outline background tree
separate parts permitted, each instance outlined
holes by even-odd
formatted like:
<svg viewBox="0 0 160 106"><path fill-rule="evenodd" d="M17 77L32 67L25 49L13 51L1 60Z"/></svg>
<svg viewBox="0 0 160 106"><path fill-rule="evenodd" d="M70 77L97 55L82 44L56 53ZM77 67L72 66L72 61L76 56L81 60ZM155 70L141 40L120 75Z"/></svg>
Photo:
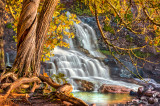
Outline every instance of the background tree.
<svg viewBox="0 0 160 106"><path fill-rule="evenodd" d="M5 12L4 14L5 10L5 4L4 0L0 0L0 72L2 72L5 68L5 63L4 50L3 46L4 44L3 40L4 32L4 18L5 14L4 16Z"/></svg>
<svg viewBox="0 0 160 106"><path fill-rule="evenodd" d="M135 74L125 66L113 52L114 52L119 55L128 55L130 58L130 60L135 67L138 72L138 68L142 68L145 63L151 63L158 64L159 62L160 61L153 62L149 60L148 59L148 55L146 55L146 57L144 52L144 57L142 57L136 54L136 52L145 49L151 48L157 52L159 52L159 48L160 42L159 44L160 32L160 24L159 26L160 20L160 14L159 16L160 11L159 4L160 6L160 1L158 0L81 0L81 2L86 4L90 9L90 10L95 17L97 22L98 27L101 33L103 39L113 57L122 65L129 71L137 77L141 79L143 78L138 74L138 75ZM123 37L127 40L128 37L132 45L124 46L122 41L120 41L120 40L119 36L115 36L122 32L120 31L125 28L128 29L128 30L136 35L135 40L136 41L133 41L133 37L131 40L130 34L127 38L125 34ZM99 21L98 16L105 16L105 20L102 21L106 24L102 25ZM105 34L103 29L108 29L105 31L112 33L113 33L111 38L109 35ZM134 43L131 42L140 42L139 43L139 44L136 48ZM116 42L120 42L122 43L117 43L120 45L115 44L115 40ZM138 64L141 63L138 61L142 61L143 63L142 65ZM112 25L115 23L116 27ZM114 39L109 39L112 38Z"/></svg>

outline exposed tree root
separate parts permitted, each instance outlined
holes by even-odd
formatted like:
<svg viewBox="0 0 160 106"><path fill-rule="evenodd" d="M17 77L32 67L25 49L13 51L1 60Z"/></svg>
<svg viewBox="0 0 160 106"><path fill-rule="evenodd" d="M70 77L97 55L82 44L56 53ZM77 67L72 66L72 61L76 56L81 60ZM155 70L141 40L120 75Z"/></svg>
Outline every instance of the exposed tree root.
<svg viewBox="0 0 160 106"><path fill-rule="evenodd" d="M57 89L57 93L64 93L68 95L72 92L73 88L71 84L65 83L67 84L64 84L60 87Z"/></svg>
<svg viewBox="0 0 160 106"><path fill-rule="evenodd" d="M57 89L62 86L58 84L53 81L50 77L46 77L42 75L39 75L39 79L40 78L42 82L46 82L47 83L54 88Z"/></svg>
<svg viewBox="0 0 160 106"><path fill-rule="evenodd" d="M2 83L4 84L0 84L0 89L4 89L11 85L13 83ZM30 87L30 85L28 84L24 84L20 85L21 90L22 89L26 89Z"/></svg>
<svg viewBox="0 0 160 106"><path fill-rule="evenodd" d="M32 93L36 91L35 90L39 88L41 86L36 84L38 83L34 82L34 84L30 92Z"/></svg>
<svg viewBox="0 0 160 106"><path fill-rule="evenodd" d="M22 84L31 83L32 82L36 82L40 83L40 81L38 77L33 77L31 78L21 78L17 80L13 83L12 83L4 96L4 100L6 100L6 99L9 95L12 90L18 87Z"/></svg>
<svg viewBox="0 0 160 106"><path fill-rule="evenodd" d="M76 106L88 106L88 104L87 104L82 100L72 96L66 95L66 94L61 92L58 92L57 91L56 96L62 100L62 101L66 101L71 103L75 105Z"/></svg>
<svg viewBox="0 0 160 106"><path fill-rule="evenodd" d="M3 79L8 78L10 77L13 81L17 80L17 75L12 72L9 72L1 76L0 81L1 83Z"/></svg>
<svg viewBox="0 0 160 106"><path fill-rule="evenodd" d="M83 101L70 95L70 93L71 93L73 89L72 85L67 83L62 85L55 83L51 78L43 76L43 75L38 76L40 77L35 77L27 78L23 77L19 79L18 79L12 83L4 83L0 85L0 88L7 88L7 89L4 95L0 95L0 102L2 102L6 101L10 94L10 97L16 98L20 98L25 99L25 101L29 103L28 98L32 96L37 88L41 87L40 86L39 84L41 81L46 83L57 90L55 95L60 99L63 101L66 101L72 103L73 105L80 106L88 106L88 104L87 104ZM19 87L21 88L25 88L25 89L30 87L29 83L34 83L33 87L31 89L29 94L21 94L11 93L11 91ZM8 73L10 74L6 74L6 78L7 77L15 74ZM3 79L5 78L4 76Z"/></svg>
<svg viewBox="0 0 160 106"><path fill-rule="evenodd" d="M4 89L11 85L13 83L2 83L4 84L0 84L0 88L3 89Z"/></svg>

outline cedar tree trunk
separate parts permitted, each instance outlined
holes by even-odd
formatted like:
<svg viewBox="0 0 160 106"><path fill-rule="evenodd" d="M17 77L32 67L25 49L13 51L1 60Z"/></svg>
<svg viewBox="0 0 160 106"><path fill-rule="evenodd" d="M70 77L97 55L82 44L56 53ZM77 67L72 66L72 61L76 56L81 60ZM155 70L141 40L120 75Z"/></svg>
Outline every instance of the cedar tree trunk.
<svg viewBox="0 0 160 106"><path fill-rule="evenodd" d="M45 43L47 33L49 26L50 21L52 20L52 16L56 6L57 5L59 0L45 0L43 7L38 19L37 18L37 10L39 6L40 0L24 0L23 3L22 9L17 29L17 42L18 40L17 47L17 55L13 66L12 71L17 72L18 72L19 77L25 76L38 75L39 75L40 71L40 65L41 57L43 49L44 41Z"/></svg>
<svg viewBox="0 0 160 106"><path fill-rule="evenodd" d="M36 56L35 60L36 58L35 62L36 60L35 66L36 74L39 75L40 71L40 64L43 48L43 46L45 42L47 33L50 23L50 22L52 19L53 14L56 6L57 6L59 0L45 0L45 2L42 9L41 13L39 17L37 30L36 35L37 33L36 38Z"/></svg>
<svg viewBox="0 0 160 106"><path fill-rule="evenodd" d="M37 10L39 6L40 0L24 0L23 3L22 10L20 16L18 25L17 30L17 55L15 61L13 65L12 71L17 71L19 76L19 77L26 76L30 76L32 72L33 71L31 66L31 62L34 61L35 47L36 32L37 24Z"/></svg>

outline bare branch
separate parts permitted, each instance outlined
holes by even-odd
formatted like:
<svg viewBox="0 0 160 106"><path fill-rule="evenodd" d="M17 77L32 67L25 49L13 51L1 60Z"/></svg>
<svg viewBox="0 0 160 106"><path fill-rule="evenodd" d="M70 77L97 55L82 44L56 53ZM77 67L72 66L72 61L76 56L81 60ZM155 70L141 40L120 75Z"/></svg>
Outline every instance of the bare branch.
<svg viewBox="0 0 160 106"><path fill-rule="evenodd" d="M143 9L144 12L148 19L155 25L159 26L160 28L160 23L155 22L154 19L151 18L147 12L146 7L144 5L144 1L141 1Z"/></svg>

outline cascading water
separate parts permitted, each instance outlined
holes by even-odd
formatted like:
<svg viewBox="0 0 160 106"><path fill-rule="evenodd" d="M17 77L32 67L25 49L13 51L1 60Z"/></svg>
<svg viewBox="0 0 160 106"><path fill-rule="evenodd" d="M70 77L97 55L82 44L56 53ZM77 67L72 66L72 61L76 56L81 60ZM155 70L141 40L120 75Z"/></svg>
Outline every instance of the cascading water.
<svg viewBox="0 0 160 106"><path fill-rule="evenodd" d="M6 62L6 66L11 66L10 62L9 55L10 54L6 53L7 61Z"/></svg>
<svg viewBox="0 0 160 106"><path fill-rule="evenodd" d="M50 76L53 74L63 73L64 74L69 78L69 82L74 86L74 90L76 90L78 85L76 83L74 80L75 79L81 79L94 82L100 85L97 85L97 89L101 85L105 83L108 84L112 84L125 86L131 88L135 88L136 90L139 86L132 84L119 81L118 82L116 81L111 80L110 76L109 75L109 67L105 65L104 64L104 63L94 58L95 57L102 58L106 57L99 52L98 51L97 40L95 32L90 26L82 22L79 24L74 23L74 28L75 38L74 40L65 36L65 42L69 43L70 44L70 48L64 48L56 47L53 52L54 55L55 56L50 58L50 62L47 63L50 64L50 67L48 67L48 71ZM84 48L82 49L87 50L92 57L86 55L86 54L79 50L81 48ZM71 31L67 29L66 29L66 31Z"/></svg>

